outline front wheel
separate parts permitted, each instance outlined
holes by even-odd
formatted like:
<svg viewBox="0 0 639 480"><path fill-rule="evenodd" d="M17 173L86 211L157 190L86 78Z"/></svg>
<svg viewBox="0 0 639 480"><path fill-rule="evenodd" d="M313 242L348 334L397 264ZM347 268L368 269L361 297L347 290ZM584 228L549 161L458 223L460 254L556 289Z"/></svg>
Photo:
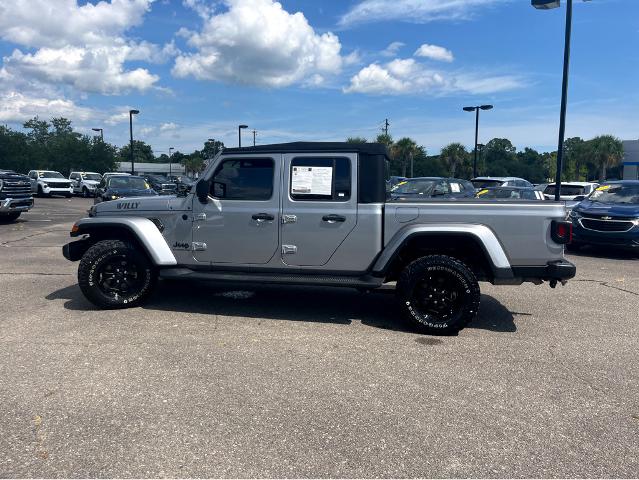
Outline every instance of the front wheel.
<svg viewBox="0 0 639 480"><path fill-rule="evenodd" d="M87 299L99 307L109 309L126 308L136 306L143 302L152 293L157 281L157 274L145 254L136 250L133 245L119 240L104 240L98 242L87 250L80 262L78 270L78 282L81 290Z"/></svg>
<svg viewBox="0 0 639 480"><path fill-rule="evenodd" d="M85 187L83 187L82 190L82 195L84 198L88 198L90 196L89 193L88 189Z"/></svg>
<svg viewBox="0 0 639 480"><path fill-rule="evenodd" d="M12 213L5 214L1 214L0 217L0 223L7 223L12 222L18 219L21 214L21 212L10 212Z"/></svg>
<svg viewBox="0 0 639 480"><path fill-rule="evenodd" d="M480 290L478 282L472 271L462 261L443 255L432 255L417 259L404 268L397 282L396 292L402 310L412 325L420 332L437 335L448 335L457 333L476 317L480 301Z"/></svg>

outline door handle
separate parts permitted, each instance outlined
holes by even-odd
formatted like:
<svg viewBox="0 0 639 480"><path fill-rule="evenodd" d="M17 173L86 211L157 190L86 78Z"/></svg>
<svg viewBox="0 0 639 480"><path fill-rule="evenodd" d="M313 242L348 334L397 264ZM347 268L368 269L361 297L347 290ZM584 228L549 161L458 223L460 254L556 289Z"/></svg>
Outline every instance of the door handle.
<svg viewBox="0 0 639 480"><path fill-rule="evenodd" d="M345 222L347 218L341 215L334 214L330 214L328 215L324 215L322 218L323 221L330 223L341 222Z"/></svg>
<svg viewBox="0 0 639 480"><path fill-rule="evenodd" d="M274 220L274 216L270 214L264 213L260 213L256 214L253 214L252 217L253 220L256 220L261 222L266 221L270 221Z"/></svg>

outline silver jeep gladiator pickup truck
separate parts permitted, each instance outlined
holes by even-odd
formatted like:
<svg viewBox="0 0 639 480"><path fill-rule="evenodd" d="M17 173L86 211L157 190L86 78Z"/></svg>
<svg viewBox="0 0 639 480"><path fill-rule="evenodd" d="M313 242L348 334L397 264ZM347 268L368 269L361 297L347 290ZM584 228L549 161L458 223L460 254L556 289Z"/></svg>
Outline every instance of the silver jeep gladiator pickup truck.
<svg viewBox="0 0 639 480"><path fill-rule="evenodd" d="M479 281L510 285L549 282L552 287L575 276L575 266L563 258L564 244L570 241L571 230L563 204L531 201L490 202L477 199L406 201L389 201L385 187L389 162L386 148L380 144L318 143L297 142L226 150L215 156L191 191L184 190L173 196L117 199L92 206L88 217L75 222L70 236L81 238L62 247L65 258L79 262L78 283L88 300L103 308L133 307L149 297L158 279L198 279L235 282L317 285L371 289L395 281L399 307L416 328L431 335L456 333L477 315L480 299Z"/></svg>

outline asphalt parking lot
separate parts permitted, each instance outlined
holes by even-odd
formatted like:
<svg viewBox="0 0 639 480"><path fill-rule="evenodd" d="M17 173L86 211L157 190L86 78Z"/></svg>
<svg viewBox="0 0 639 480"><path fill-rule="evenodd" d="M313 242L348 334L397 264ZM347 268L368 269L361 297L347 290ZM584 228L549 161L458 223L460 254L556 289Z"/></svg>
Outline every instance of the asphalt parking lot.
<svg viewBox="0 0 639 480"><path fill-rule="evenodd" d="M569 256L579 267L576 279L554 290L546 286L494 287L484 283L479 319L455 337L427 337L410 332L397 317L392 292L365 294L345 289L263 287L227 287L207 283L161 284L148 305L126 311L98 311L82 297L76 281L77 264L66 261L60 253L73 221L85 215L89 199L36 199L36 207L15 223L0 226L0 477L382 477L636 477L639 472L639 265L637 255L594 251Z"/></svg>

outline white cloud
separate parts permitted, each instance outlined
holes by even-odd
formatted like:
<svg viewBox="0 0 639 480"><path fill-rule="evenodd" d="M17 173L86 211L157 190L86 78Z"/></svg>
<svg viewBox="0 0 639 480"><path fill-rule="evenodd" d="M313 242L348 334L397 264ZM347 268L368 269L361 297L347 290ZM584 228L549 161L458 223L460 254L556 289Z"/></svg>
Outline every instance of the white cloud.
<svg viewBox="0 0 639 480"><path fill-rule="evenodd" d="M201 80L211 80L271 87L282 87L297 83L318 84L324 76L339 73L344 62L340 54L341 47L338 37L331 33L317 34L300 11L291 15L278 3L271 0L224 0L228 10L222 13L205 16L202 30L198 32L181 31L181 35L186 37L194 52L177 56L172 73L178 77L192 76ZM201 10L197 10L202 16L207 14Z"/></svg>
<svg viewBox="0 0 639 480"><path fill-rule="evenodd" d="M391 57L392 57L396 56L401 47L405 46L404 42L395 41L391 43L381 52L380 52L382 56Z"/></svg>
<svg viewBox="0 0 639 480"><path fill-rule="evenodd" d="M453 55L451 51L443 47L435 45L427 44L423 44L418 48L414 54L416 56L429 58L435 60L447 62L452 62L454 59Z"/></svg>
<svg viewBox="0 0 639 480"><path fill-rule="evenodd" d="M85 107L79 106L70 100L58 98L53 99L31 96L15 92L8 92L10 93L0 94L0 122L15 123L21 123L36 116L46 119L57 116L62 116L80 121L87 121L95 116L95 111Z"/></svg>
<svg viewBox="0 0 639 480"><path fill-rule="evenodd" d="M59 86L68 85L80 92L96 92L106 94L121 94L132 90L145 91L153 87L160 78L145 68L126 69L126 61L142 61L150 63L161 63L176 55L178 51L173 43L161 47L146 41L138 42L128 39L125 34L127 30L141 23L153 0L115 0L78 5L78 0L0 0L0 38L36 51L28 52L17 49L9 56L3 58L3 75L20 83L28 78L30 82Z"/></svg>
<svg viewBox="0 0 639 480"><path fill-rule="evenodd" d="M467 20L483 8L509 1L510 0L362 0L340 18L339 23L343 28L358 24L382 21L402 21L416 23L425 23L440 20Z"/></svg>
<svg viewBox="0 0 639 480"><path fill-rule="evenodd" d="M524 83L519 77L510 75L498 75L482 76L477 74L441 72L429 69L412 59L396 59L385 64L373 63L362 69L351 78L350 85L344 89L344 93L360 93L382 95L428 94L433 95L441 95L457 93L486 94L523 87Z"/></svg>

